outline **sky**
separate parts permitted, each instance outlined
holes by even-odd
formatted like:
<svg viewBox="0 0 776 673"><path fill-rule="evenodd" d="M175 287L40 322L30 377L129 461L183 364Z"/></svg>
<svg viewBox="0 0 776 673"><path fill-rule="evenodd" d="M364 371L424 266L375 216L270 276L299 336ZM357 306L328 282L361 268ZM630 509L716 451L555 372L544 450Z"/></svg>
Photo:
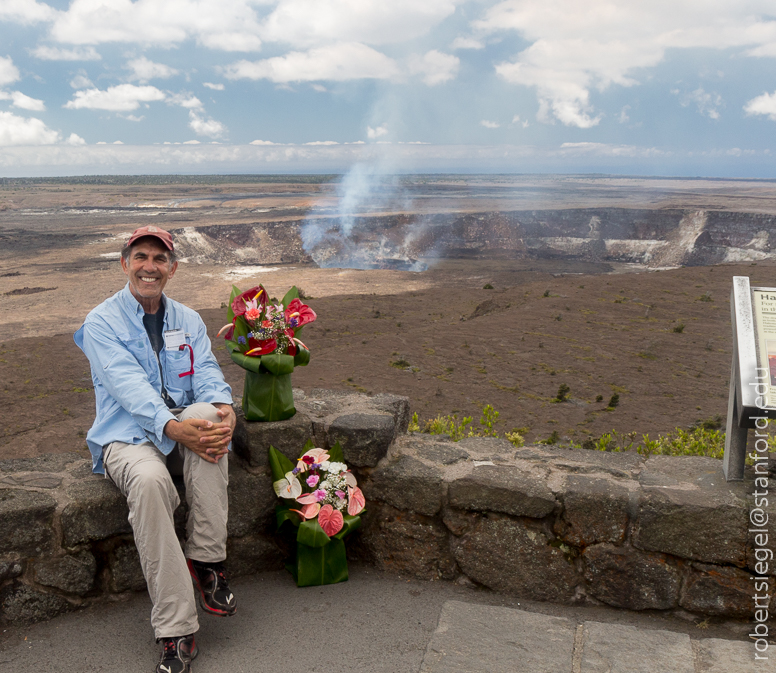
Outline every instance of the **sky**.
<svg viewBox="0 0 776 673"><path fill-rule="evenodd" d="M0 177L85 174L342 172L358 162L377 163L392 172L598 173L645 175L776 178L776 4L769 0L342 0L0 0Z"/></svg>

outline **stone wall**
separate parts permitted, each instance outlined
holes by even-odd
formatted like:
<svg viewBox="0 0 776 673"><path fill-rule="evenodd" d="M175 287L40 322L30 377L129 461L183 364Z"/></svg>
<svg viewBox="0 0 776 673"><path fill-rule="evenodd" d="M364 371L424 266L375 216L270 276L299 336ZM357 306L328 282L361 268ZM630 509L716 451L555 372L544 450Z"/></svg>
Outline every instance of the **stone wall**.
<svg viewBox="0 0 776 673"><path fill-rule="evenodd" d="M753 482L726 484L719 461L697 457L667 458L534 446L517 449L505 440L472 438L454 444L441 437L406 433L409 417L408 399L391 395L370 396L313 389L308 395L295 391L298 414L280 423L239 423L229 464L228 567L232 577L282 567L283 553L273 533L275 498L266 454L270 444L294 459L308 438L323 447L339 441L368 498L364 526L349 542L349 553L382 569L426 579L467 579L493 589L536 599L572 603L601 603L629 609L686 610L698 614L749 618L752 613L753 542L748 524ZM146 588L121 495L109 481L91 473L90 461L74 455L49 455L34 459L0 461L0 621L19 624L39 621L91 603ZM776 540L776 508L771 507L770 541ZM181 536L186 512L184 503L175 513Z"/></svg>

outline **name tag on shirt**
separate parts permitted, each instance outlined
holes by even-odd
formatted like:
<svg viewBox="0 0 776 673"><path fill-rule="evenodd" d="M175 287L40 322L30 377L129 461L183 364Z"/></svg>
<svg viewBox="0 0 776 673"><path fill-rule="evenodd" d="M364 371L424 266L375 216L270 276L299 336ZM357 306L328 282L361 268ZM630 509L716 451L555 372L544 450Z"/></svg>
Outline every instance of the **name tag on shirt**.
<svg viewBox="0 0 776 673"><path fill-rule="evenodd" d="M178 351L180 346L186 343L186 334L183 329L166 330L164 333L165 351Z"/></svg>

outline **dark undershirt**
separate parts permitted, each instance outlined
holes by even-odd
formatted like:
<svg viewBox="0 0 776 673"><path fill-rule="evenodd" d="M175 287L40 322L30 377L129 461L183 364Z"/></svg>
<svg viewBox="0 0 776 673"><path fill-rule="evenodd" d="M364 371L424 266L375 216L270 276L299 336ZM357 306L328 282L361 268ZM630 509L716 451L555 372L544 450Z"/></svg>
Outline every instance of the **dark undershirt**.
<svg viewBox="0 0 776 673"><path fill-rule="evenodd" d="M163 331L165 312L164 306L160 306L159 310L154 314L145 313L143 317L143 323L150 340L153 349L156 355L162 386L161 396L163 400L170 409L175 408L176 404L168 394L164 384L164 380L160 358L160 353L164 345Z"/></svg>

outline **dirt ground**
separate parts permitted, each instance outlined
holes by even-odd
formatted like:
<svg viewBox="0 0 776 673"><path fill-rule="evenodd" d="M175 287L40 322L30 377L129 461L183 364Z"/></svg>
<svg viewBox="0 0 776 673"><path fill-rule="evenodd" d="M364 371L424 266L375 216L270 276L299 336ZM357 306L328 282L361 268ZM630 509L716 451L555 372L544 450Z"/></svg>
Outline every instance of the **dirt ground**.
<svg viewBox="0 0 776 673"><path fill-rule="evenodd" d="M769 264L685 268L647 273L602 273L606 268L574 268L575 274L551 274L557 263L492 262L473 267L470 262L448 261L421 275L387 271L281 270L238 281L244 289L257 280L278 296L298 277L319 319L307 328L303 339L312 351L311 365L294 371L293 386L304 389L320 387L407 395L422 422L439 414L480 417L482 405L491 404L500 413L498 430L526 429L527 439L544 439L553 432L578 441L611 430L655 434L725 413L731 353L729 294L733 275L748 275L754 285L776 285L776 269ZM69 333L6 339L0 345L0 403L4 409L0 426L0 459L70 451L86 453L84 437L94 417L94 400L88 363L74 344ZM214 350L235 393L241 395L243 371L229 360L222 342L213 336L225 320L225 308L198 307L214 341ZM186 277L181 275L169 283L174 297L186 301ZM124 278L114 262L110 285L102 281L101 292L121 288ZM562 383L570 388L568 402L552 402ZM359 292L332 293L338 278L343 287L357 288ZM606 410L609 399L617 392L620 402L615 410Z"/></svg>

